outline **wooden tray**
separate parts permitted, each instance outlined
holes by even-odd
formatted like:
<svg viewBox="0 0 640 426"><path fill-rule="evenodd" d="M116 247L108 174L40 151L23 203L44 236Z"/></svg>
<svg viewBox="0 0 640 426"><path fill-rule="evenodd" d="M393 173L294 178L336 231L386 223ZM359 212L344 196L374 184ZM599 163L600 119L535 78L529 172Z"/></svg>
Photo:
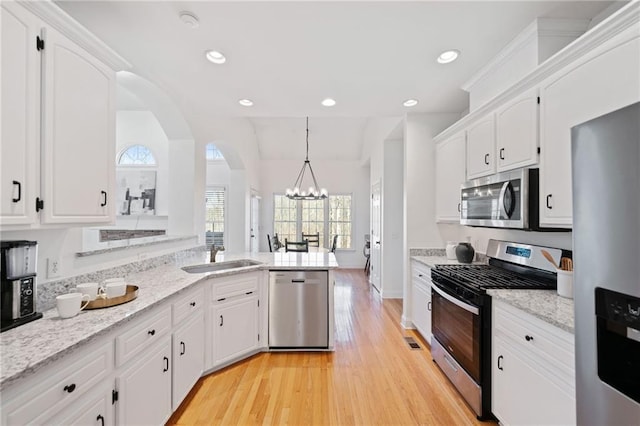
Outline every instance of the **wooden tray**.
<svg viewBox="0 0 640 426"><path fill-rule="evenodd" d="M111 307L123 304L131 301L137 298L138 294L138 287L133 285L127 285L125 295L117 297L104 299L100 298L96 298L95 300L89 302L85 309L99 309Z"/></svg>

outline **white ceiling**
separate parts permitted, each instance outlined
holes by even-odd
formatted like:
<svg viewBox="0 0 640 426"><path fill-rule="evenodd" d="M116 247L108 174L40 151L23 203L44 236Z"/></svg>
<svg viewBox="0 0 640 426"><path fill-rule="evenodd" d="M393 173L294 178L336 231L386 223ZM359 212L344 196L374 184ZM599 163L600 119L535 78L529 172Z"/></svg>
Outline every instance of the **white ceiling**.
<svg viewBox="0 0 640 426"><path fill-rule="evenodd" d="M362 132L369 117L401 116L407 112L461 112L467 108L468 95L459 87L536 17L565 17L592 18L612 2L576 1L563 2L545 1L534 2L512 1L486 2L431 1L389 2L305 1L290 2L146 1L76 1L55 2L134 65L131 71L146 78L166 91L189 121L191 117L202 117L202 110L215 117L247 117L255 127L262 159L299 158L304 149L304 116L310 116L310 157L359 159L362 147ZM462 52L459 60L449 65L438 64L435 60L440 51L453 48ZM214 65L205 60L204 53L208 48L225 52L228 60L225 65ZM181 22L178 16L185 9L199 17L200 26L193 30ZM319 102L327 96L336 99L337 105L331 108L322 107ZM401 102L409 98L419 99L419 105L409 110ZM252 99L256 105L250 108L242 107L236 102L242 98ZM137 104L127 95L121 95L127 105Z"/></svg>

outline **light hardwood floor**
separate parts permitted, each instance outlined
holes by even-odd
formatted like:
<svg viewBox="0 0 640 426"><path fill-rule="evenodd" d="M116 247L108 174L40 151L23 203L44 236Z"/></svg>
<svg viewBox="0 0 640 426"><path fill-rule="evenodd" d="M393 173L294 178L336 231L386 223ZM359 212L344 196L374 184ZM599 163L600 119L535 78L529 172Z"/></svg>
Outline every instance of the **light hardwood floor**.
<svg viewBox="0 0 640 426"><path fill-rule="evenodd" d="M415 331L403 329L400 325L402 300L382 300L379 295L368 283L362 270L338 270L336 274L335 302L336 340L335 352L262 353L201 379L191 392L187 399L169 421L168 425L436 425L482 424L433 362L428 347ZM403 336L414 336L421 346L421 350L410 350Z"/></svg>

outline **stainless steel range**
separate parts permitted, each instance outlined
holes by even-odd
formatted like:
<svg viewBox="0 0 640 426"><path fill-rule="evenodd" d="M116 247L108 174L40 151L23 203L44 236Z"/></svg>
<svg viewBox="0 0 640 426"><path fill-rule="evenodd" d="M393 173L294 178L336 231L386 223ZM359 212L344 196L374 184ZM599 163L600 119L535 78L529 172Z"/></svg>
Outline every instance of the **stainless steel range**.
<svg viewBox="0 0 640 426"><path fill-rule="evenodd" d="M436 265L432 272L432 333L431 348L433 359L456 387L480 419L491 418L491 298L486 293L486 289L556 289L556 275L554 267L543 257L541 250L547 250L558 264L562 256L571 256L558 249L494 240L490 240L487 249L490 264L450 265Z"/></svg>

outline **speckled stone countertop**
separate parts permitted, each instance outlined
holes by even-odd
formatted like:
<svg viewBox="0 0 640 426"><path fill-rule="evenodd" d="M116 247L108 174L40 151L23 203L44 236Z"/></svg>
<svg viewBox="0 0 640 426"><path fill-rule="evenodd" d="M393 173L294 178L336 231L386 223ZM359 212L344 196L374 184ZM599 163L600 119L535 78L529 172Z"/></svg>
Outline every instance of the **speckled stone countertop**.
<svg viewBox="0 0 640 426"><path fill-rule="evenodd" d="M61 320L55 308L44 312L43 318L0 334L0 391L6 389L11 384L36 372L51 363L125 324L141 314L162 303L169 303L174 296L209 278L268 269L324 270L337 268L338 264L333 253L256 253L220 254L215 258L219 262L249 258L263 263L262 264L223 271L200 273L187 273L180 268L185 266L208 263L209 252L195 252L190 255L176 259L175 263L163 265L143 272L133 272L124 276L127 284L139 286L139 296L134 300L125 304L106 309L83 311L75 317Z"/></svg>
<svg viewBox="0 0 640 426"><path fill-rule="evenodd" d="M487 290L487 293L495 299L501 300L534 316L539 318L548 323L573 334L574 332L574 304L573 299L564 298L558 295L556 290Z"/></svg>
<svg viewBox="0 0 640 426"><path fill-rule="evenodd" d="M419 262L424 264L430 268L432 268L438 264L451 264L449 265L463 264L456 260L450 260L445 256L411 256L411 259ZM484 261L479 261L477 260L472 263L475 264L482 264L487 263Z"/></svg>

